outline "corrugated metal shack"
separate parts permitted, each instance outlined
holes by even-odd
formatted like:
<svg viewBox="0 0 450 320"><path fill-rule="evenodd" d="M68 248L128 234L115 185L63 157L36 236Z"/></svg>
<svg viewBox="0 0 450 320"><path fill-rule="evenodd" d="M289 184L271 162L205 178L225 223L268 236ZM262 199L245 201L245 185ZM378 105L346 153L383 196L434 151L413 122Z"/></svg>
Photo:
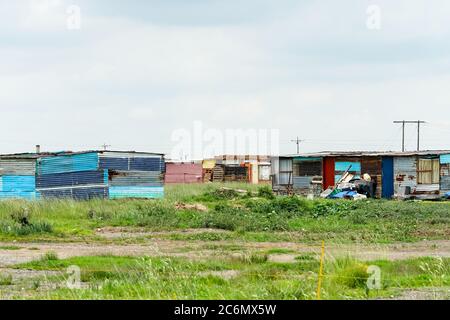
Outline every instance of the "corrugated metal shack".
<svg viewBox="0 0 450 320"><path fill-rule="evenodd" d="M271 167L272 187L275 192L279 192L290 191L293 185L293 156L281 156L279 157L271 157Z"/></svg>
<svg viewBox="0 0 450 320"><path fill-rule="evenodd" d="M423 151L419 152L393 153L388 157L392 157L392 169L394 178L393 197L404 198L427 199L434 199L439 198L450 191L448 181L449 177L448 172L449 165L450 151Z"/></svg>
<svg viewBox="0 0 450 320"><path fill-rule="evenodd" d="M36 188L42 197L53 198L68 197L76 199L107 198L113 199L120 198L161 198L164 194L164 175L165 169L164 156L160 154L141 152L113 151L87 151L72 153L73 152L61 153L53 157L41 158L37 159L36 174Z"/></svg>
<svg viewBox="0 0 450 320"><path fill-rule="evenodd" d="M4 155L0 156L0 199L20 198L27 199L35 199L39 198L39 194L36 190L36 181L35 177L36 173L36 163L39 156L36 154L17 154L13 155Z"/></svg>
<svg viewBox="0 0 450 320"><path fill-rule="evenodd" d="M202 182L203 172L202 164L198 162L166 162L165 183L171 184L172 183L198 183Z"/></svg>
<svg viewBox="0 0 450 320"><path fill-rule="evenodd" d="M272 165L273 187L274 191L283 192L290 191L301 194L317 194L326 189L335 185L345 171L349 171L356 179L367 173L375 183L375 195L379 198L389 198L396 197L403 198L430 199L438 198L450 191L450 151L423 151L421 152L324 152L284 156L271 159Z"/></svg>
<svg viewBox="0 0 450 320"><path fill-rule="evenodd" d="M221 156L217 156L213 159L205 160L203 162L203 176L205 182L211 181L214 182L245 182L255 184L271 183L270 170L271 164L269 156L251 155L223 155Z"/></svg>
<svg viewBox="0 0 450 320"><path fill-rule="evenodd" d="M164 175L165 169L164 156L160 154L140 152L104 151L87 151L85 152L70 152L0 155L0 199L20 198L27 199L50 198L60 198L67 197L77 199L106 198L159 198L164 196Z"/></svg>

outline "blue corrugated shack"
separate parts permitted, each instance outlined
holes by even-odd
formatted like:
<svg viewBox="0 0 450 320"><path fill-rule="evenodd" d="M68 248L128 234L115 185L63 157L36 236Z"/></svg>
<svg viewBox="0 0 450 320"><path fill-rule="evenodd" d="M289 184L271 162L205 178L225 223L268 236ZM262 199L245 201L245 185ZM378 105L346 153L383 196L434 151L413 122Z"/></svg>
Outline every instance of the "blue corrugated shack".
<svg viewBox="0 0 450 320"><path fill-rule="evenodd" d="M77 199L106 198L112 199L123 198L162 198L164 194L164 154L141 152L115 151L87 151L74 153L62 153L53 157L39 158L37 162L36 173L36 188L40 195L45 198L66 197Z"/></svg>
<svg viewBox="0 0 450 320"><path fill-rule="evenodd" d="M36 190L36 164L39 157L51 156L48 154L39 155L34 153L24 153L22 154L18 154L4 155L0 156L0 199L21 198L30 200L39 198L39 194Z"/></svg>
<svg viewBox="0 0 450 320"><path fill-rule="evenodd" d="M70 198L82 200L96 198L107 198L111 199L124 198L162 198L164 194L164 182L165 163L163 154L143 152L115 151L86 151L82 152L66 152L38 154L21 154L0 156L0 199L20 198L27 199L50 198Z"/></svg>

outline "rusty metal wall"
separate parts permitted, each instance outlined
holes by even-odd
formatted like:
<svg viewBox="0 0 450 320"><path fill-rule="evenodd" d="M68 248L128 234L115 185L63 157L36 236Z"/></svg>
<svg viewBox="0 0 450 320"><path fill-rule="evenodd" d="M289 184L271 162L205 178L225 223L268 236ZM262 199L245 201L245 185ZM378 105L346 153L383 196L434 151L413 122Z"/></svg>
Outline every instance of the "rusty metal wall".
<svg viewBox="0 0 450 320"><path fill-rule="evenodd" d="M394 192L398 193L400 187L410 186L414 190L417 186L417 156L412 156L410 157L394 157Z"/></svg>

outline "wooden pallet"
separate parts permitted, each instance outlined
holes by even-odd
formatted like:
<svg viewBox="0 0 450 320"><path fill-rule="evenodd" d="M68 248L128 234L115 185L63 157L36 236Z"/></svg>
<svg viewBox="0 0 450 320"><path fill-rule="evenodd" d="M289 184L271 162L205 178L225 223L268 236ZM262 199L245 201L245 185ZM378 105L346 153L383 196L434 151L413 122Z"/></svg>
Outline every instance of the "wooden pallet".
<svg viewBox="0 0 450 320"><path fill-rule="evenodd" d="M222 182L224 179L224 168L221 166L215 166L212 172L212 181L215 182Z"/></svg>

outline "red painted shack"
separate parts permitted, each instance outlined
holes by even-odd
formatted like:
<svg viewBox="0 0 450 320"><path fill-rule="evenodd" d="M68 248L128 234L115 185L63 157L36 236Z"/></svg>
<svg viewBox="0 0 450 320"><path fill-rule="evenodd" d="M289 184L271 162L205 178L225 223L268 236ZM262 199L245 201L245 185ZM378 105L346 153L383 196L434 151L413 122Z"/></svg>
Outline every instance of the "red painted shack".
<svg viewBox="0 0 450 320"><path fill-rule="evenodd" d="M186 163L186 162L179 163L175 162L168 162L166 164L165 183L169 184L172 183L202 183L202 163L190 162Z"/></svg>

